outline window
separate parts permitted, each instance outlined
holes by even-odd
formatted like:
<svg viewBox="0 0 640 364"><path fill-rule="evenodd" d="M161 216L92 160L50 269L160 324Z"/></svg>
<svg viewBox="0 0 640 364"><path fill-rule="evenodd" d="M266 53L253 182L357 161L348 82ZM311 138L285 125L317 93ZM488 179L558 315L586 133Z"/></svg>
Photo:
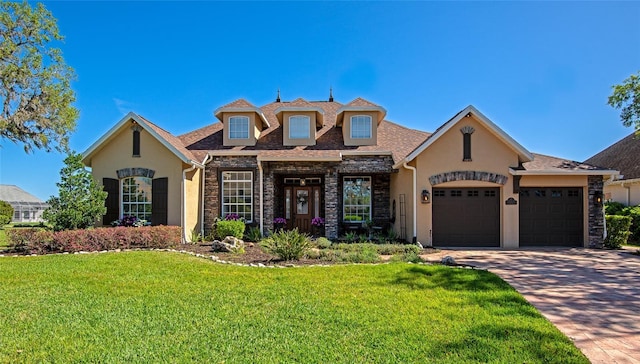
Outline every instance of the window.
<svg viewBox="0 0 640 364"><path fill-rule="evenodd" d="M371 220L371 177L344 177L343 182L343 221L361 222Z"/></svg>
<svg viewBox="0 0 640 364"><path fill-rule="evenodd" d="M121 187L122 189L122 217L127 216L134 216L140 219L150 221L152 213L152 179L145 177L129 177L123 179Z"/></svg>
<svg viewBox="0 0 640 364"><path fill-rule="evenodd" d="M140 128L138 127L133 130L133 150L132 154L135 158L140 156Z"/></svg>
<svg viewBox="0 0 640 364"><path fill-rule="evenodd" d="M471 161L471 134L467 133L463 135L463 161Z"/></svg>
<svg viewBox="0 0 640 364"><path fill-rule="evenodd" d="M229 118L228 127L229 125L229 139L249 139L249 118L245 116L235 116Z"/></svg>
<svg viewBox="0 0 640 364"><path fill-rule="evenodd" d="M289 139L306 139L310 138L310 118L307 116L291 116L289 119Z"/></svg>
<svg viewBox="0 0 640 364"><path fill-rule="evenodd" d="M364 115L360 115L356 116L351 116L351 139L371 139L372 120L370 116Z"/></svg>
<svg viewBox="0 0 640 364"><path fill-rule="evenodd" d="M475 130L473 127L469 126L465 126L460 129L463 135L463 161L472 161L471 154L471 136Z"/></svg>
<svg viewBox="0 0 640 364"><path fill-rule="evenodd" d="M236 214L247 222L252 222L252 213L253 203L252 199L253 189L253 173L249 171L226 171L222 173L222 217L232 214Z"/></svg>

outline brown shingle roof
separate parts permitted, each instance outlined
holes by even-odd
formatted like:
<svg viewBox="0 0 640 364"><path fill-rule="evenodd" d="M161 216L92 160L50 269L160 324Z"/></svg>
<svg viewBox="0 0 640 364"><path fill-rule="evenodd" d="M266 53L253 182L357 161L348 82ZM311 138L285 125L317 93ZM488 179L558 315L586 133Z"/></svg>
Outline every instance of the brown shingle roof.
<svg viewBox="0 0 640 364"><path fill-rule="evenodd" d="M246 100L242 98L240 98L221 107L219 109L229 108L233 108L250 107L252 108L256 106L252 104Z"/></svg>
<svg viewBox="0 0 640 364"><path fill-rule="evenodd" d="M603 168L584 163L564 159L540 154L532 153L534 157L534 161L523 163L524 170L529 171L556 171L560 172L567 171L593 171L608 170L607 168Z"/></svg>
<svg viewBox="0 0 640 364"><path fill-rule="evenodd" d="M359 97L344 105L349 107L353 106L360 107L380 107L380 106L371 102L360 97Z"/></svg>
<svg viewBox="0 0 640 364"><path fill-rule="evenodd" d="M199 151L192 151L186 148L183 142L177 137L165 130L151 122L147 119L138 114L138 117L144 121L149 127L169 144L175 148L187 158L192 161L198 162L202 162L206 154Z"/></svg>
<svg viewBox="0 0 640 364"><path fill-rule="evenodd" d="M600 152L586 160L585 163L596 165L612 169L619 170L624 179L635 179L640 178L640 138L635 136L635 132L622 139Z"/></svg>
<svg viewBox="0 0 640 364"><path fill-rule="evenodd" d="M186 147L193 152L222 151L253 151L265 157L296 158L338 158L341 152L352 151L367 152L383 154L391 153L395 162L399 161L426 139L429 133L406 128L386 120L382 121L378 127L377 145L371 146L344 146L342 130L336 126L336 114L338 109L344 105L337 102L309 102L303 99L298 99L292 102L273 102L260 107L271 127L263 130L255 146L233 147L223 147L223 129L221 123L216 123L183 135L179 137ZM316 133L316 146L283 146L282 128L277 121L275 110L284 106L307 106L321 109L324 113L324 125ZM357 99L351 102L361 103L355 106L378 106L362 99Z"/></svg>

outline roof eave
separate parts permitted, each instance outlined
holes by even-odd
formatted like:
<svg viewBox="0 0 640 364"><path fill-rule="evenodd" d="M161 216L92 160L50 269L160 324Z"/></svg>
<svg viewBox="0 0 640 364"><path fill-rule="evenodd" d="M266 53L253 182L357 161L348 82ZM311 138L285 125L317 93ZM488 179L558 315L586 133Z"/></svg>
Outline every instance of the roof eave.
<svg viewBox="0 0 640 364"><path fill-rule="evenodd" d="M223 124L224 122L222 113L243 112L249 112L256 113L266 128L270 127L269 123L261 109L254 107L247 106L245 107L220 107L214 111L214 116L219 119Z"/></svg>
<svg viewBox="0 0 640 364"><path fill-rule="evenodd" d="M510 174L515 176L538 175L552 176L555 175L578 175L582 176L593 175L611 175L615 176L619 175L619 171L613 170L559 170L555 169L535 170L519 170L511 168L509 170Z"/></svg>

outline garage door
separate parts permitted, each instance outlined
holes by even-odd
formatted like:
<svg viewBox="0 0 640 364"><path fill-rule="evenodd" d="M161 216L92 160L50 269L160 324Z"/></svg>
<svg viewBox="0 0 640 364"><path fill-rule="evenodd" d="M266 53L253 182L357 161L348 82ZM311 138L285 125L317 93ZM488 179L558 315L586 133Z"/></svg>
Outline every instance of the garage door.
<svg viewBox="0 0 640 364"><path fill-rule="evenodd" d="M433 245L441 247L500 247L500 221L499 188L433 188Z"/></svg>
<svg viewBox="0 0 640 364"><path fill-rule="evenodd" d="M566 246L570 247L583 246L583 190L579 187L574 188L521 188L519 205L520 223L520 246Z"/></svg>

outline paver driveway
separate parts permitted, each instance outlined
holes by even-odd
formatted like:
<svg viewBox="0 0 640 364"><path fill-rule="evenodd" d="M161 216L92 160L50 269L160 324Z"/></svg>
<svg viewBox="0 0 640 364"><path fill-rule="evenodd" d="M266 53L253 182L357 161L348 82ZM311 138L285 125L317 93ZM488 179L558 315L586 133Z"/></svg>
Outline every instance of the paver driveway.
<svg viewBox="0 0 640 364"><path fill-rule="evenodd" d="M508 282L566 335L572 339L592 363L640 363L640 256L630 254L631 251L617 251L581 249L506 250L446 250L435 256L426 256L427 260L434 260L446 255L453 256L458 263L470 264L493 272Z"/></svg>

